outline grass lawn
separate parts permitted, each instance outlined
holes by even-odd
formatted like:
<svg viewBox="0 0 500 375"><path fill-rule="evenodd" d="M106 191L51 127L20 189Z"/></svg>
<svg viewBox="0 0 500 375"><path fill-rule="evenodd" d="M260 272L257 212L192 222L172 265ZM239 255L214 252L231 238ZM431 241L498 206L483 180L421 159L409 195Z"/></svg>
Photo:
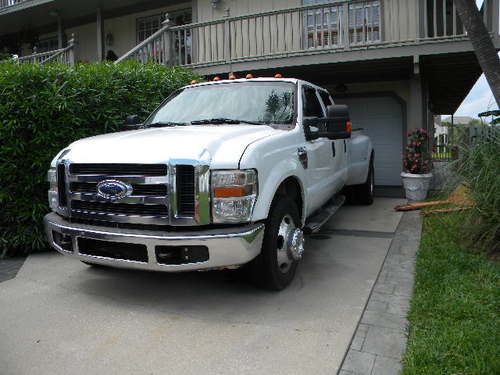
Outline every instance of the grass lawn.
<svg viewBox="0 0 500 375"><path fill-rule="evenodd" d="M457 235L460 231L460 225L464 218L463 213L446 215L437 215L425 218L421 245L417 261L416 284L409 317L410 325L410 333L403 374L496 374L500 374L500 263L489 259L484 255L470 252L462 245Z"/></svg>

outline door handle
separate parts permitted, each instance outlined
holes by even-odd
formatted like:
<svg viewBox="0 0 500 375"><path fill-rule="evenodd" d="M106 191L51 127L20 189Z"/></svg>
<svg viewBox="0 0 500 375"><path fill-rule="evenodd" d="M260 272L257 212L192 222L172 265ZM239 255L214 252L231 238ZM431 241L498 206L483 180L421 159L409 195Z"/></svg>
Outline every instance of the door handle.
<svg viewBox="0 0 500 375"><path fill-rule="evenodd" d="M346 153L346 148L347 150L346 144L346 140L345 139L343 140L344 146L344 153Z"/></svg>
<svg viewBox="0 0 500 375"><path fill-rule="evenodd" d="M335 141L332 141L331 146L332 144L332 156L334 157L336 156Z"/></svg>
<svg viewBox="0 0 500 375"><path fill-rule="evenodd" d="M307 169L308 167L308 156L306 148L302 147L297 148L297 152L298 158L304 169Z"/></svg>

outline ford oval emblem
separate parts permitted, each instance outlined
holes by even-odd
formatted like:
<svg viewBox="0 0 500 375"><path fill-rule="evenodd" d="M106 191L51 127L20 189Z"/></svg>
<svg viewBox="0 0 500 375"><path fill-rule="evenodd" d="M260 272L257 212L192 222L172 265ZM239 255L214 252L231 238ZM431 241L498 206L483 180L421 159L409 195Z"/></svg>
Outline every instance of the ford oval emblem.
<svg viewBox="0 0 500 375"><path fill-rule="evenodd" d="M98 196L111 201L118 200L122 199L131 195L132 191L132 186L128 184L118 180L103 180L97 184L97 190Z"/></svg>

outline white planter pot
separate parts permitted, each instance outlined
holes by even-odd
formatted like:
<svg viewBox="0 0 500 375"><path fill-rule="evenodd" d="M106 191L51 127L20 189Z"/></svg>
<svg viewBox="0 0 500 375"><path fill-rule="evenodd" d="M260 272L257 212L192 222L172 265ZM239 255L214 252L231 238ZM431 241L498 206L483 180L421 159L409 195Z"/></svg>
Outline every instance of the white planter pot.
<svg viewBox="0 0 500 375"><path fill-rule="evenodd" d="M432 177L432 173L422 174L415 174L402 172L401 175L407 198L409 202L416 202L425 200L427 196L428 191Z"/></svg>

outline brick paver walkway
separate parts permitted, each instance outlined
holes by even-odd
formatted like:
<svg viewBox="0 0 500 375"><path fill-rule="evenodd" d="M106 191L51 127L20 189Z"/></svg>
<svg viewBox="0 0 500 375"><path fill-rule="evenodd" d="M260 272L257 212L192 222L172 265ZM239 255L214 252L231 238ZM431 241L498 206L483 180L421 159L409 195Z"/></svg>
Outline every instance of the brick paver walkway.
<svg viewBox="0 0 500 375"><path fill-rule="evenodd" d="M384 263L352 341L351 345L338 375L384 375L399 374L402 369L401 359L405 353L408 329L408 322L406 318L409 308L414 283L415 261L420 241L421 229L421 220L419 212L409 212L404 214L398 227Z"/></svg>

